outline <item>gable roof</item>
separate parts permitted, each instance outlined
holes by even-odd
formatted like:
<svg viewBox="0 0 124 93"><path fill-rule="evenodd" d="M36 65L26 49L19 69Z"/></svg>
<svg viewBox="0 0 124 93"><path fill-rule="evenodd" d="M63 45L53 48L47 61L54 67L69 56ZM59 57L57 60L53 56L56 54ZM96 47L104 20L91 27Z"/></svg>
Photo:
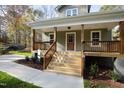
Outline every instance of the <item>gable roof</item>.
<svg viewBox="0 0 124 93"><path fill-rule="evenodd" d="M60 11L63 7L69 6L67 5L58 5L55 9L56 11ZM90 11L91 5L88 5L88 14Z"/></svg>

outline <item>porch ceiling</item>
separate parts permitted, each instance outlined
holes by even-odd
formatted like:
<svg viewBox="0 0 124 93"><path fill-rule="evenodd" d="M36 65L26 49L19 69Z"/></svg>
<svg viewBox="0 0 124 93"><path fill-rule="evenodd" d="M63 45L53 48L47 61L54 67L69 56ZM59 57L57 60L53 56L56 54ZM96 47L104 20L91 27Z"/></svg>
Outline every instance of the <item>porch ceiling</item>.
<svg viewBox="0 0 124 93"><path fill-rule="evenodd" d="M102 25L103 28L104 28L103 26L107 26L107 28L109 24L110 28L113 26L111 23L110 25L110 22L114 24L115 25L116 24L121 21L124 21L124 11L115 11L117 12L112 12L96 13L91 13L79 16L68 17L62 18L57 18L44 20L36 22L30 23L29 24L32 28L33 29L44 29L44 31L47 27L47 29L49 28L50 30L48 31L52 30L51 28L55 27L59 27L60 30L63 31L66 29L68 30L67 27L70 26L71 26L71 29L76 30L80 29L80 25L83 24L85 24L85 29L89 28L89 26L92 26L92 28L95 28L97 23L97 28L99 24L100 26L101 24L101 23L105 25ZM104 24L105 22L106 24ZM90 25L91 24L93 25Z"/></svg>
<svg viewBox="0 0 124 93"><path fill-rule="evenodd" d="M97 24L99 23L95 24L86 24L84 25L84 29L107 29L111 31L111 29L112 29L119 24L117 23L119 22L110 22L108 23L101 23ZM61 27L57 27L57 31L72 31L81 30L81 25L75 25L71 26L67 26ZM54 28L41 28L43 29L38 29L38 31L47 32L53 32L54 30ZM67 28L70 27L70 29Z"/></svg>

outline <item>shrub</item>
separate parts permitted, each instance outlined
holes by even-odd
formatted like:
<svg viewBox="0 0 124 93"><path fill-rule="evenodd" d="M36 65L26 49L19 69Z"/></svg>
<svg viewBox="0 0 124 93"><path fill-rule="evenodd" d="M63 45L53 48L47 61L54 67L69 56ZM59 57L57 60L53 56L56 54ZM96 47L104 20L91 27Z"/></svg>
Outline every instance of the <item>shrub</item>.
<svg viewBox="0 0 124 93"><path fill-rule="evenodd" d="M114 82L118 80L119 78L120 77L116 74L115 73L114 71L110 71L111 77L111 78Z"/></svg>
<svg viewBox="0 0 124 93"><path fill-rule="evenodd" d="M92 66L91 64L90 72L94 79L96 77L98 70L99 72L98 65L97 64L93 64Z"/></svg>
<svg viewBox="0 0 124 93"><path fill-rule="evenodd" d="M7 54L9 52L5 49L0 48L2 49L0 49L0 54Z"/></svg>
<svg viewBox="0 0 124 93"><path fill-rule="evenodd" d="M30 59L27 55L25 58L26 61L29 61Z"/></svg>

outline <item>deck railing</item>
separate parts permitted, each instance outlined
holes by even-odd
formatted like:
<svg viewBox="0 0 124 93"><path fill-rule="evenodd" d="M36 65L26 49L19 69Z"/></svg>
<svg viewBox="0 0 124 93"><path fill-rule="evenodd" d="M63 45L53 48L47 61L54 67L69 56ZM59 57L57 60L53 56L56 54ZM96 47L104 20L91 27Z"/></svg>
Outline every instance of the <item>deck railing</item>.
<svg viewBox="0 0 124 93"><path fill-rule="evenodd" d="M120 50L120 43L121 45L120 41L84 41L83 43L82 41L83 47L83 51L86 52L118 52L119 54Z"/></svg>
<svg viewBox="0 0 124 93"><path fill-rule="evenodd" d="M34 50L40 49L43 50L48 50L48 49L50 46L51 42L50 41L46 41L44 42L35 42L34 45Z"/></svg>
<svg viewBox="0 0 124 93"><path fill-rule="evenodd" d="M43 69L46 69L52 58L56 50L56 41L54 41L49 48L43 57Z"/></svg>

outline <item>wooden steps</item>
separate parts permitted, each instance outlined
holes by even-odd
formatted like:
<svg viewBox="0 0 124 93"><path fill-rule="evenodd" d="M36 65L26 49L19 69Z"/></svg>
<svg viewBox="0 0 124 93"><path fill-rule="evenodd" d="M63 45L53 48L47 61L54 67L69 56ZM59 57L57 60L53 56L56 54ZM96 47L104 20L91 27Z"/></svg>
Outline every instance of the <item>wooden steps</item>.
<svg viewBox="0 0 124 93"><path fill-rule="evenodd" d="M81 76L81 52L56 52L53 57L51 61L46 70L47 71L52 71L53 72L65 74L77 76Z"/></svg>

